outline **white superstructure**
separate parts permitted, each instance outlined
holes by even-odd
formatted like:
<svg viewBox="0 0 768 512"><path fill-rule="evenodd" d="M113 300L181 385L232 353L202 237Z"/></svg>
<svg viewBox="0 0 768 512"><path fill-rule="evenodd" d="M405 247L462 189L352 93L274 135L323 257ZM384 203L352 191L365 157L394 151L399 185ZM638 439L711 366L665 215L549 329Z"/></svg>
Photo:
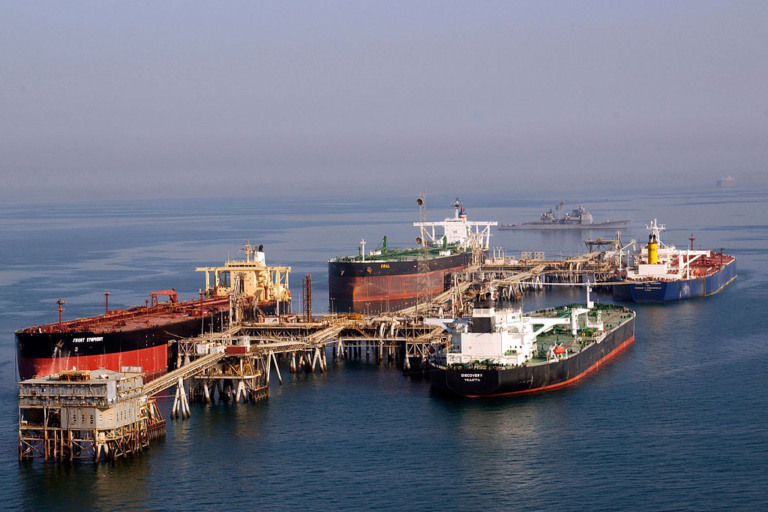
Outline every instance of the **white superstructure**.
<svg viewBox="0 0 768 512"><path fill-rule="evenodd" d="M446 365L467 364L478 361L482 361L488 364L504 366L519 366L536 357L539 351L536 340L541 334L549 332L557 325L567 326L572 337L578 339L580 330L593 329L603 334L605 330L601 317L601 311L597 310L596 321L590 321L589 314L595 306L589 296L591 289L587 285L587 303L585 308L571 308L567 317L524 316L521 309L509 309L495 310L492 299L483 302L482 307L475 307L470 318L452 319L426 319L425 323L444 327L452 336L450 349L446 355ZM568 356L563 352L555 352L556 346L552 345L548 350L547 359L554 360Z"/></svg>
<svg viewBox="0 0 768 512"><path fill-rule="evenodd" d="M414 226L420 228L420 236L417 243L437 245L448 244L457 244L461 248L483 250L488 250L490 243L490 227L498 225L496 221L480 222L473 222L467 221L465 210L457 198L454 205L455 213L453 218L448 218L440 222L414 222Z"/></svg>
<svg viewBox="0 0 768 512"><path fill-rule="evenodd" d="M696 276L690 265L700 258L710 256L712 251L708 250L678 249L673 245L667 245L661 240L660 233L665 230L665 226L658 224L655 218L650 224L646 226L652 240L657 244L656 252L657 256L655 264L651 262L650 253L650 243L641 247L637 268L628 270L626 280L643 280L654 279L671 280L690 279Z"/></svg>

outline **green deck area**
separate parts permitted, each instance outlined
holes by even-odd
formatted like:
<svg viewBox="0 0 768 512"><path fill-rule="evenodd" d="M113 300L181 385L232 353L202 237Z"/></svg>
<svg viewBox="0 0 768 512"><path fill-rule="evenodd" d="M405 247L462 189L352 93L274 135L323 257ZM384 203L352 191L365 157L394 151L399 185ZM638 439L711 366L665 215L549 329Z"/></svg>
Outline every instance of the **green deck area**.
<svg viewBox="0 0 768 512"><path fill-rule="evenodd" d="M572 334L570 325L557 325L548 331L537 336L536 341L537 355L523 363L524 367L547 364L547 355L551 347L559 344L566 349L568 358L589 347L603 338L605 333L594 328L585 326L585 317L579 314L578 321L579 326L576 336ZM598 320L598 311L606 333L611 332L627 320L633 317L633 312L621 306L595 303L588 316L589 323L596 324ZM535 318L569 318L572 309L581 308L586 308L586 304L571 304L524 314L532 319L536 331L544 324L536 324ZM495 368L501 367L497 364L489 364L489 361L475 361L460 366L478 369Z"/></svg>
<svg viewBox="0 0 768 512"><path fill-rule="evenodd" d="M402 261L417 260L423 257L424 251L420 248L392 249L378 248L374 251L380 254L366 254L364 261L361 255L353 256L338 257L335 261L340 262L381 261ZM451 255L460 253L465 251L459 249L457 244L448 245L428 248L427 255L430 259L439 257L442 251L450 251Z"/></svg>

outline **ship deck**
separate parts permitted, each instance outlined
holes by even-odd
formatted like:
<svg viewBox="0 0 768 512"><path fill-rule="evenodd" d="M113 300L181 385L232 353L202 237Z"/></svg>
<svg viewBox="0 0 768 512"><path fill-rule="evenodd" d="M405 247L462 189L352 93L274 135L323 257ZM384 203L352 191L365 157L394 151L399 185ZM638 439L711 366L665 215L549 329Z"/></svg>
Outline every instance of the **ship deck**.
<svg viewBox="0 0 768 512"><path fill-rule="evenodd" d="M341 263L356 262L364 263L371 262L415 261L423 258L424 254L423 249L412 249L395 249L389 250L380 254L366 254L364 259L360 256L347 256L335 258L331 262ZM427 252L427 258L432 259L446 256L440 252L449 251L451 256L464 252L457 249L456 245L450 245L446 247L432 247Z"/></svg>
<svg viewBox="0 0 768 512"><path fill-rule="evenodd" d="M137 306L126 310L112 310L102 315L63 322L30 327L17 332L32 333L83 332L90 332L98 334L133 331L143 329L149 329L177 323L184 320L196 318L228 308L229 299L225 297L188 301L173 304L168 302L148 307Z"/></svg>
<svg viewBox="0 0 768 512"><path fill-rule="evenodd" d="M712 256L695 260L690 263L691 272L691 277L682 276L679 272L679 268L677 264L669 266L669 272L666 276L662 275L656 276L629 276L626 281L635 282L649 282L653 281L660 282L673 282L685 279L697 279L710 277L720 271L735 260L735 258L727 255L716 254Z"/></svg>
<svg viewBox="0 0 768 512"><path fill-rule="evenodd" d="M182 320L194 318L200 318L199 314L194 316L189 312L169 312L149 314L127 318L123 320L113 321L91 322L87 324L94 333L115 332L127 332L142 329L157 327L174 323Z"/></svg>
<svg viewBox="0 0 768 512"><path fill-rule="evenodd" d="M570 357L588 348L603 338L605 334L594 329L581 326L576 336L572 334L569 325L557 325L551 330L539 335L536 339L538 355L524 362L524 366L532 366L548 364L547 354L552 346L561 345L565 350L566 357ZM606 333L613 331L634 315L628 310L620 306L596 304L596 309L590 313L589 319L592 323L597 321L597 311L602 311L601 317ZM574 304L569 306L564 306L533 312L526 315L534 318L538 317L545 318L569 317L571 308L582 307L587 305ZM478 370L490 367L479 361L469 366ZM583 324L582 318L579 324Z"/></svg>

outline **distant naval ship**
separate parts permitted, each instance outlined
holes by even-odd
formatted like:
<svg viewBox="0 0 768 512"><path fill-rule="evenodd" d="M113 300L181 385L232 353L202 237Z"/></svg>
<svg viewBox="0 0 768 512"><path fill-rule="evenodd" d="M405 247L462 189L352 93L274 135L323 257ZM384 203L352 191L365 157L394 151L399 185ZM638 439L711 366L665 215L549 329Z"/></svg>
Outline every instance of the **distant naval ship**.
<svg viewBox="0 0 768 512"><path fill-rule="evenodd" d="M555 208L555 212L551 209L541 214L539 222L527 222L516 224L499 224L499 230L536 230L589 229L623 229L627 228L630 222L629 220L613 221L607 221L594 224L592 215L580 205L575 209L568 213L562 214L564 203L561 201Z"/></svg>

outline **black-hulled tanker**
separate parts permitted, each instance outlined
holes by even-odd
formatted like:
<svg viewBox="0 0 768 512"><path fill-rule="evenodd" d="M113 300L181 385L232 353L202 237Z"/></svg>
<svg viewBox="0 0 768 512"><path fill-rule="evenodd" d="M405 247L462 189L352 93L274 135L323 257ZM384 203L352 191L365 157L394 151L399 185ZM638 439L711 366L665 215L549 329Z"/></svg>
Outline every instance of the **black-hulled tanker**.
<svg viewBox="0 0 768 512"><path fill-rule="evenodd" d="M417 241L420 247L407 249L390 249L384 236L382 246L366 253L364 240L360 243L359 255L335 258L328 262L328 275L330 305L333 311L372 312L391 311L413 305L429 296L438 294L449 288L451 273L466 269L473 263L473 259L485 254L489 249L490 229L497 222L472 222L467 220L466 213L457 197L454 207L454 217L447 218L440 222L415 222L414 226L420 229Z"/></svg>
<svg viewBox="0 0 768 512"><path fill-rule="evenodd" d="M590 301L588 291L586 304L576 304L547 309L525 314L520 310L505 309L497 311L491 298L477 302L471 317L453 320L434 319L427 322L446 327L452 334L451 345L428 360L428 371L432 387L466 397L485 397L529 394L555 389L573 384L634 342L635 311L620 306L607 304L596 304Z"/></svg>

